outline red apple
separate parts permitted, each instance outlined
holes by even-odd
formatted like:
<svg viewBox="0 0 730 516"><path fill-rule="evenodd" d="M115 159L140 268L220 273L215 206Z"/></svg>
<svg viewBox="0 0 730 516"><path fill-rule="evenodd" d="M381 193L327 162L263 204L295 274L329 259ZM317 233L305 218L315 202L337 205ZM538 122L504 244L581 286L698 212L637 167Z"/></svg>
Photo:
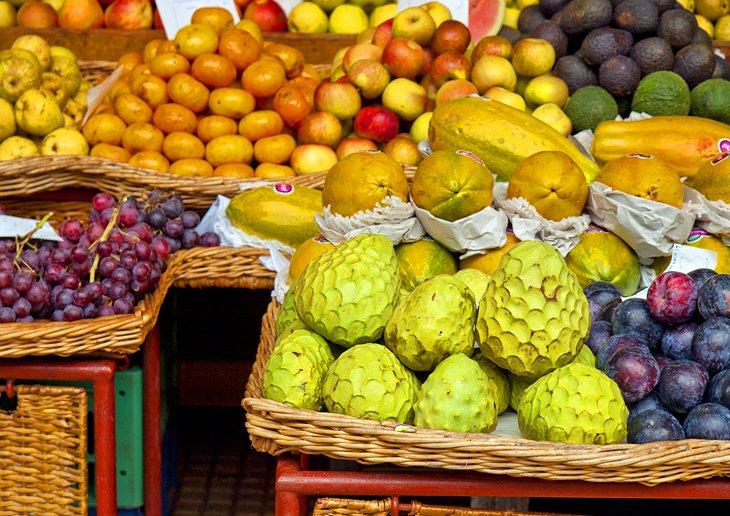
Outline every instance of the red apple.
<svg viewBox="0 0 730 516"><path fill-rule="evenodd" d="M429 73L435 57L435 55L432 49L428 47L424 47L424 62L420 72L419 72L418 76L421 77Z"/></svg>
<svg viewBox="0 0 730 516"><path fill-rule="evenodd" d="M492 36L486 36L479 41L474 48L471 55L471 60L474 65L482 56L491 55L507 59L511 59L512 51L512 45L510 41L502 36L494 35Z"/></svg>
<svg viewBox="0 0 730 516"><path fill-rule="evenodd" d="M414 79L421 71L424 64L424 50L419 44L412 40L400 37L394 37L387 45L383 51L382 62L393 77Z"/></svg>
<svg viewBox="0 0 730 516"><path fill-rule="evenodd" d="M448 51L436 56L431 67L430 73L433 79L434 84L439 87L449 80L458 79L469 79L471 71L471 62L467 57L460 53L451 51Z"/></svg>
<svg viewBox="0 0 730 516"><path fill-rule="evenodd" d="M463 54L466 50L471 40L471 35L467 26L461 22L456 20L446 20L438 26L429 44L429 45L437 55L449 51L453 51Z"/></svg>
<svg viewBox="0 0 730 516"><path fill-rule="evenodd" d="M435 102L436 106L440 105L451 100L468 96L474 94L478 94L478 91L475 85L469 81L464 79L455 79L444 83L438 90L435 97Z"/></svg>
<svg viewBox="0 0 730 516"><path fill-rule="evenodd" d="M352 153L366 151L378 151L378 145L370 139L358 137L349 137L341 140L336 149L336 154L339 160Z"/></svg>
<svg viewBox="0 0 730 516"><path fill-rule="evenodd" d="M379 106L367 106L359 111L354 120L354 129L357 135L370 139L376 142L385 142L395 137L399 131L399 120L397 115L391 111Z"/></svg>
<svg viewBox="0 0 730 516"><path fill-rule="evenodd" d="M382 48L385 48L388 43L393 38L392 33L393 17L383 22L377 26L372 38L372 43L376 44Z"/></svg>
<svg viewBox="0 0 730 516"><path fill-rule="evenodd" d="M151 28L153 23L153 10L149 0L116 0L105 9L105 26L108 28L129 30L144 29Z"/></svg>
<svg viewBox="0 0 730 516"><path fill-rule="evenodd" d="M437 92L439 88L434 84L432 76L429 74L425 74L421 79L419 83L426 91L427 98L431 100L435 100Z"/></svg>
<svg viewBox="0 0 730 516"><path fill-rule="evenodd" d="M19 27L34 28L49 28L58 26L58 16L55 10L51 5L39 0L30 0L21 6L17 13L17 24Z"/></svg>
<svg viewBox="0 0 730 516"><path fill-rule="evenodd" d="M246 7L244 14L244 19L255 21L263 32L283 32L287 30L287 18L285 12L278 3L273 0L252 0Z"/></svg>
<svg viewBox="0 0 730 516"><path fill-rule="evenodd" d="M327 111L333 114L340 120L345 120L354 117L360 109L361 105L361 97L354 85L348 82L345 75L345 82L334 82L322 81L316 88L314 94L314 106L316 111Z"/></svg>
<svg viewBox="0 0 730 516"><path fill-rule="evenodd" d="M405 165L417 166L421 162L423 158L419 150L417 143L413 141L409 133L402 133L387 142L383 147L382 151L400 164Z"/></svg>
<svg viewBox="0 0 730 516"><path fill-rule="evenodd" d="M342 126L338 118L332 113L325 111L318 111L320 112L311 113L303 120L297 131L297 138L300 144L320 144L335 148L339 143L342 137Z"/></svg>
<svg viewBox="0 0 730 516"><path fill-rule="evenodd" d="M362 97L366 99L374 99L381 95L381 94L390 81L390 75L383 64L373 59L364 59L356 62L347 72L347 77L350 82L357 87Z"/></svg>
<svg viewBox="0 0 730 516"><path fill-rule="evenodd" d="M361 43L350 46L343 56L342 65L345 71L348 71L351 66L357 61L365 59L371 59L380 62L383 54L383 48L380 47L371 43Z"/></svg>
<svg viewBox="0 0 730 516"><path fill-rule="evenodd" d="M158 29L164 29L164 27L159 10L155 8L153 16L153 28Z"/></svg>

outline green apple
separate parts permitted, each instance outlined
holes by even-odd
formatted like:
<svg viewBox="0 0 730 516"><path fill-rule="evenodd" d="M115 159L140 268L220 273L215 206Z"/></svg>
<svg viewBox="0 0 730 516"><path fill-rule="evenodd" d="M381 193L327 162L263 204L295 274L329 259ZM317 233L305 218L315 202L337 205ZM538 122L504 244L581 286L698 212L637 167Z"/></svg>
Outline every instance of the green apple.
<svg viewBox="0 0 730 516"><path fill-rule="evenodd" d="M37 156L40 155L39 149L33 141L28 138L17 136L12 136L0 143L0 161L5 161Z"/></svg>
<svg viewBox="0 0 730 516"><path fill-rule="evenodd" d="M4 99L0 99L0 142L1 142L14 135L16 131L16 125L13 105Z"/></svg>
<svg viewBox="0 0 730 516"><path fill-rule="evenodd" d="M53 131L44 137L41 146L41 155L86 155L90 152L88 142L81 132L73 128L62 127Z"/></svg>
<svg viewBox="0 0 730 516"><path fill-rule="evenodd" d="M296 33L318 34L327 32L328 26L328 17L324 10L314 2L304 1L294 7L289 14L287 24L289 32Z"/></svg>
<svg viewBox="0 0 730 516"><path fill-rule="evenodd" d="M51 93L41 89L35 88L25 91L15 103L15 115L17 126L30 135L43 136L64 125L64 121L63 114L54 97Z"/></svg>
<svg viewBox="0 0 730 516"><path fill-rule="evenodd" d="M65 57L70 59L76 62L77 59L75 55L71 50L66 47L62 46L54 46L56 45L50 47L51 56L54 59L58 57Z"/></svg>
<svg viewBox="0 0 730 516"><path fill-rule="evenodd" d="M329 24L329 32L340 34L358 34L369 27L369 22L368 17L363 8L357 5L351 4L342 4L334 9L330 15Z"/></svg>

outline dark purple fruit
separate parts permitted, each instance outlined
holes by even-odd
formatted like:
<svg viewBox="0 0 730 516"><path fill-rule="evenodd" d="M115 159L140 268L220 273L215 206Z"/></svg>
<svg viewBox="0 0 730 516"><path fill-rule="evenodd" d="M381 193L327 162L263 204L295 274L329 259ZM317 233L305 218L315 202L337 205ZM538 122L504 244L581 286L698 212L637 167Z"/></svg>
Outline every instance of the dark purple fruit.
<svg viewBox="0 0 730 516"><path fill-rule="evenodd" d="M660 322L667 325L674 325L686 322L693 318L697 310L698 289L696 283L689 275L675 271L670 271L662 274L653 280L647 292L647 302L651 315Z"/></svg>
<svg viewBox="0 0 730 516"><path fill-rule="evenodd" d="M730 274L716 274L705 281L699 291L698 308L701 315L706 319L715 316L721 316L730 317Z"/></svg>
<svg viewBox="0 0 730 516"><path fill-rule="evenodd" d="M685 433L682 426L676 418L670 413L664 410L652 409L643 412L634 417L628 425L627 442L637 444L642 444L650 442L663 441L680 440L685 438Z"/></svg>
<svg viewBox="0 0 730 516"><path fill-rule="evenodd" d="M628 347L617 351L606 361L605 370L606 375L617 383L624 399L628 403L632 403L642 399L652 391L659 380L660 370L656 360L646 348L634 348Z"/></svg>
<svg viewBox="0 0 730 516"><path fill-rule="evenodd" d="M660 371L663 370L666 365L673 362L674 361L664 356L659 355L661 356L655 356L656 359L660 369Z"/></svg>
<svg viewBox="0 0 730 516"><path fill-rule="evenodd" d="M613 320L613 316L616 310L621 304L623 302L621 298L615 298L608 302L602 309L599 314L598 319L610 322L614 321Z"/></svg>
<svg viewBox="0 0 730 516"><path fill-rule="evenodd" d="M689 276L693 278L698 288L699 289L704 283L708 279L713 276L717 275L717 272L711 269L705 268L701 268L688 272Z"/></svg>
<svg viewBox="0 0 730 516"><path fill-rule="evenodd" d="M661 337L661 349L665 356L673 360L684 359L692 359L692 341L696 330L699 325L696 323L691 322L668 328Z"/></svg>
<svg viewBox="0 0 730 516"><path fill-rule="evenodd" d="M601 281L596 281L588 285L583 289L589 304L589 308L591 317L591 321L597 321L599 318L599 314L606 304L622 295L621 291L617 286L612 283Z"/></svg>
<svg viewBox="0 0 730 516"><path fill-rule="evenodd" d="M636 298L631 298L622 302L615 310L612 321L614 334L629 334L640 338L646 342L650 349L657 349L662 335L665 329L662 323L653 318L648 305L647 301Z"/></svg>
<svg viewBox="0 0 730 516"><path fill-rule="evenodd" d="M730 319L723 317L711 317L701 324L696 328L692 344L692 359L701 364L706 368L712 376L722 370L730 367Z"/></svg>
<svg viewBox="0 0 730 516"><path fill-rule="evenodd" d="M713 403L705 403L697 406L686 416L683 426L687 438L710 439L726 440L730 439L730 409L721 404Z"/></svg>
<svg viewBox="0 0 730 516"><path fill-rule="evenodd" d="M725 369L714 376L710 382L706 394L706 401L714 403L719 403L729 408L730 408L730 369Z"/></svg>
<svg viewBox="0 0 730 516"><path fill-rule="evenodd" d="M661 401L656 390L654 390L641 399L630 405L627 423L630 424L633 419L640 414L652 410L661 410L669 413L669 410Z"/></svg>
<svg viewBox="0 0 730 516"><path fill-rule="evenodd" d="M658 386L658 393L661 400L673 413L686 413L702 402L703 396L709 381L709 374L703 366L691 360L677 360L665 366L660 375Z"/></svg>
<svg viewBox="0 0 730 516"><path fill-rule="evenodd" d="M600 370L604 370L606 364L613 354L620 350L629 347L638 348L648 352L648 345L641 339L632 335L620 334L609 338L596 354L596 367Z"/></svg>
<svg viewBox="0 0 730 516"><path fill-rule="evenodd" d="M585 341L585 345L587 345L593 354L596 355L605 342L613 335L611 322L606 321L596 321L591 324L589 331L589 334Z"/></svg>

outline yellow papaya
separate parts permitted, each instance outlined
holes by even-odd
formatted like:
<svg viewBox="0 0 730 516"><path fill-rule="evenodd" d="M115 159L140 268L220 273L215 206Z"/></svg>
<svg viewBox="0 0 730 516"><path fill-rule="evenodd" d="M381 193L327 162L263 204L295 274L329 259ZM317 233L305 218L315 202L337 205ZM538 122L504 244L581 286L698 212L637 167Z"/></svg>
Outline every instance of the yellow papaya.
<svg viewBox="0 0 730 516"><path fill-rule="evenodd" d="M450 149L462 149L472 152L481 158L492 172L496 174L500 181L508 181L515 167L526 158L540 151L561 151L569 155L581 169L589 184L595 179L599 169L596 163L584 155L567 138L547 124L527 113L491 99L475 97L464 97L437 106L430 121L429 130L429 140L433 150Z"/></svg>
<svg viewBox="0 0 730 516"><path fill-rule="evenodd" d="M314 219L314 214L323 212L321 191L311 188L286 184L260 187L243 192L232 199L226 210L227 215L232 224L246 233L267 240L275 240L291 247L298 247L301 243L318 235L319 231Z"/></svg>
<svg viewBox="0 0 730 516"><path fill-rule="evenodd" d="M644 154L656 156L669 162L681 177L692 178L702 164L730 148L730 126L707 118L688 116L658 116L647 119L620 121L606 121L599 123L594 132L591 153L600 164L630 154Z"/></svg>

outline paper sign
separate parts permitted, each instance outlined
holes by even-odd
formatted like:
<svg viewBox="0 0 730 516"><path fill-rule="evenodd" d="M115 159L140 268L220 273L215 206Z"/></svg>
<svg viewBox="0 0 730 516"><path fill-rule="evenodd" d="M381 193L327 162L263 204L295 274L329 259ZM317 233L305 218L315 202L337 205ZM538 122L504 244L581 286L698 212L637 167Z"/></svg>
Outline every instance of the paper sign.
<svg viewBox="0 0 730 516"><path fill-rule="evenodd" d="M173 41L179 29L190 24L193 13L198 9L204 7L221 7L226 9L233 15L234 23L240 21L235 4L233 0L157 0L156 4L168 39Z"/></svg>
<svg viewBox="0 0 730 516"><path fill-rule="evenodd" d="M105 81L91 88L87 92L87 110L81 125L83 126L106 97L109 91L122 75L124 68L123 66L119 66Z"/></svg>
<svg viewBox="0 0 730 516"><path fill-rule="evenodd" d="M459 21L468 26L469 24L469 4L468 0L438 0L439 3L448 8L451 14L451 19ZM430 2L432 0L398 0L398 13L406 8L419 6Z"/></svg>
<svg viewBox="0 0 730 516"><path fill-rule="evenodd" d="M284 11L288 19L288 17L294 7L302 2L304 0L276 0L277 2Z"/></svg>
<svg viewBox="0 0 730 516"><path fill-rule="evenodd" d="M717 264L717 254L715 251L689 246L679 244L675 244L672 251L672 255L670 263L665 271L675 271L687 273L700 268L705 268L714 270Z"/></svg>
<svg viewBox="0 0 730 516"><path fill-rule="evenodd" d="M37 226L38 220L15 217L7 215L0 215L0 238L8 238L21 237L31 232ZM37 239L57 241L64 240L58 235L50 224L46 222L34 233L32 238Z"/></svg>

